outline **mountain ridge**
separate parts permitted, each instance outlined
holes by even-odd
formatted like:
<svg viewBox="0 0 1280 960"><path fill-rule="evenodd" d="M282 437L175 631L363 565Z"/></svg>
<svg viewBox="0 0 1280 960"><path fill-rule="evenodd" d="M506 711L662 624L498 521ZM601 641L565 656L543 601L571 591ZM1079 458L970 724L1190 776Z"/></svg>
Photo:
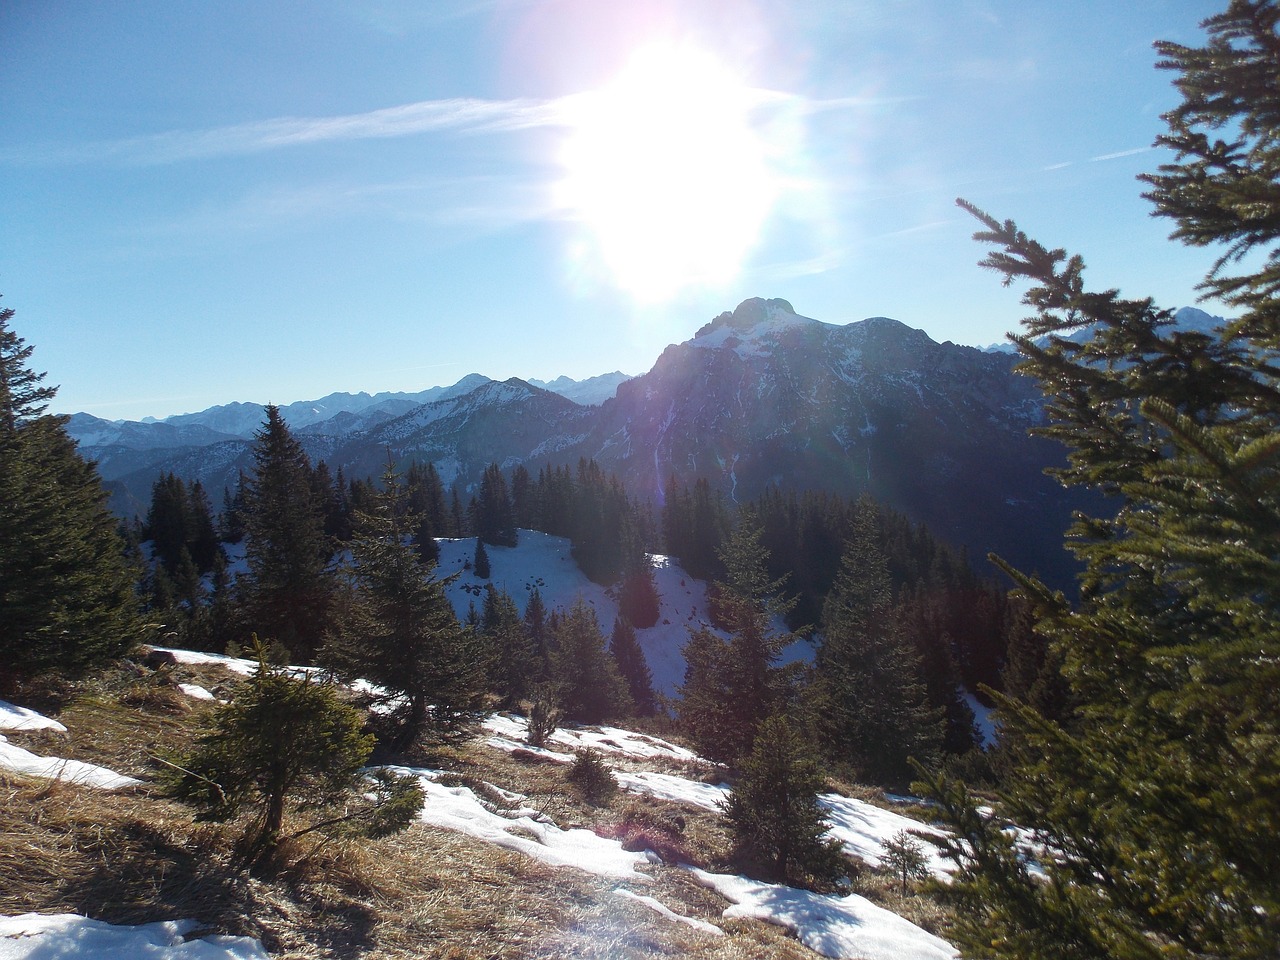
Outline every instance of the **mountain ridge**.
<svg viewBox="0 0 1280 960"><path fill-rule="evenodd" d="M1060 446L1027 433L1043 416L1043 400L1034 382L1015 374L1016 356L933 340L926 332L882 316L838 326L798 315L787 301L752 298L700 327L691 339L668 346L647 373L620 382L599 406L585 406L527 380L472 379L473 387L402 409L371 406L294 429L308 455L350 478L380 475L389 455L402 467L415 460L433 462L442 479L465 499L489 463L537 471L593 459L641 499L660 507L669 481L690 485L703 479L731 503L753 500L770 489L819 490L851 497L868 493L980 558L993 549L1020 567L1042 572L1059 584L1069 580L1074 563L1056 546L1080 497L1062 489L1042 471L1063 461ZM250 438L199 434L206 441L169 448L132 442L80 442L112 489L114 510L126 516L144 514L152 483L165 471L201 481L214 498L252 464ZM199 425L165 422L170 432ZM92 439L111 439L101 430Z"/></svg>

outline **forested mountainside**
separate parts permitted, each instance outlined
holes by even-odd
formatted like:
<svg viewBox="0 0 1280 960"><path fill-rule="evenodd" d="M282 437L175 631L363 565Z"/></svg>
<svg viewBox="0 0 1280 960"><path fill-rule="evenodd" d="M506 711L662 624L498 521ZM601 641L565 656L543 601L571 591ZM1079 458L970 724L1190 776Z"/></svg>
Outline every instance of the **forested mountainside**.
<svg viewBox="0 0 1280 960"><path fill-rule="evenodd" d="M1043 417L1041 395L1032 382L1014 373L1016 357L932 340L927 334L884 317L838 326L799 316L786 301L751 299L704 325L691 340L668 347L648 373L619 384L615 397L589 407L521 380L481 381L473 389L430 400L392 417L385 407L310 423L296 432L310 457L351 478L377 475L389 456L403 468L413 461L434 463L443 481L467 499L488 463L537 471L590 459L619 478L633 495L660 506L668 480L683 486L704 479L731 504L755 499L771 487L855 495L865 492L912 517L979 560L992 550L1065 586L1073 568L1057 537L1086 496L1066 493L1042 471L1063 461L1056 443L1027 434ZM144 513L151 486L165 472L201 482L215 499L248 467L251 439L217 436L203 423L139 425L106 433L100 425L73 421L69 428L108 483L115 511L127 517Z"/></svg>

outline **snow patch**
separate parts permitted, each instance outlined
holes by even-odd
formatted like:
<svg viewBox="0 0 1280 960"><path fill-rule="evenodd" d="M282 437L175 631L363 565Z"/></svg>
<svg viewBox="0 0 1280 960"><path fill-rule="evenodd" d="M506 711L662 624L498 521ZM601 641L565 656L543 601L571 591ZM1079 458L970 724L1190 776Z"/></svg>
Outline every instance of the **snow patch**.
<svg viewBox="0 0 1280 960"><path fill-rule="evenodd" d="M115 925L73 914L45 915L31 913L17 916L0 917L0 960L124 960L270 960L259 940L246 937L215 935L189 940L185 937L202 926L195 920L162 921L143 925Z"/></svg>
<svg viewBox="0 0 1280 960"><path fill-rule="evenodd" d="M881 808L869 803L833 793L820 795L819 802L828 821L831 825L827 835L839 841L847 854L857 857L874 866L884 865L885 841L904 831L916 836L926 858L926 865L932 875L939 879L948 879L957 869L956 864L942 855L935 844L928 841L930 837L939 840L946 839L949 834L914 819Z"/></svg>
<svg viewBox="0 0 1280 960"><path fill-rule="evenodd" d="M641 904L658 913L668 919L686 924L694 928L716 936L724 936L725 932L720 928L708 922L677 913L652 897L641 895L624 888L616 888L614 894Z"/></svg>
<svg viewBox="0 0 1280 960"><path fill-rule="evenodd" d="M0 700L0 730L34 730L47 729L59 732L66 732L67 728L59 722L27 708L22 707Z"/></svg>
<svg viewBox="0 0 1280 960"><path fill-rule="evenodd" d="M997 725L993 715L994 711L980 702L972 692L962 687L960 691L965 703L969 706L973 713L981 738L981 746L985 748L994 745L998 740Z"/></svg>
<svg viewBox="0 0 1280 960"><path fill-rule="evenodd" d="M0 736L0 768L39 778L65 781L81 785L111 790L137 785L140 781L94 764L73 760L51 757L42 757L9 743L6 737Z"/></svg>
<svg viewBox="0 0 1280 960"><path fill-rule="evenodd" d="M806 946L825 957L865 960L950 960L959 954L952 945L919 927L857 895L835 897L757 881L741 876L714 874L690 867L689 871L699 882L735 903L722 914L727 918L746 917L776 924L792 931Z"/></svg>
<svg viewBox="0 0 1280 960"><path fill-rule="evenodd" d="M727 784L712 785L677 776L652 772L633 773L624 771L615 771L614 776L620 787L631 792L652 796L659 799L686 804L717 812L721 810L730 793L730 789Z"/></svg>
<svg viewBox="0 0 1280 960"><path fill-rule="evenodd" d="M656 737L608 726L590 727L567 726L556 729L549 738L550 741L577 750L589 749L620 754L638 759L660 758L695 763L707 763L692 751ZM553 759L573 760L571 755L534 748L527 743L528 725L525 718L512 714L492 714L482 723L485 728L512 747L539 752Z"/></svg>
<svg viewBox="0 0 1280 960"><path fill-rule="evenodd" d="M418 777L426 798L419 818L427 824L467 834L482 841L510 849L555 867L573 867L601 877L646 881L650 878L636 871L638 864L650 862L647 854L624 851L620 842L603 838L586 829L563 829L549 822L534 810L526 808L499 813L489 810L469 788L444 786L436 782L441 772L427 769L389 766L383 768L393 773Z"/></svg>

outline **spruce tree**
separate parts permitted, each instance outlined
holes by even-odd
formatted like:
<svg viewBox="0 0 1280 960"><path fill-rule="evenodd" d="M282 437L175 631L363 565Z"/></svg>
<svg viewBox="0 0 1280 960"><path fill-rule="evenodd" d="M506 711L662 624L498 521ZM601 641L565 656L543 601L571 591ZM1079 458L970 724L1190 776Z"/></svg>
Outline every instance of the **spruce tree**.
<svg viewBox="0 0 1280 960"><path fill-rule="evenodd" d="M781 652L795 637L777 624L791 608L791 601L781 599L782 580L768 578L767 553L762 544L762 531L753 512L744 511L735 530L719 553L719 565L726 571L724 579L713 584L713 615L728 640L703 627L693 633L685 648L686 672L677 711L680 722L701 753L731 764L750 753L760 725L767 717L784 709L791 695L790 676L776 666Z"/></svg>
<svg viewBox="0 0 1280 960"><path fill-rule="evenodd" d="M513 507L505 478L497 464L492 462L485 470L482 476L479 495L473 503L472 518L474 531L480 540L490 545L513 547L517 545L517 534Z"/></svg>
<svg viewBox="0 0 1280 960"><path fill-rule="evenodd" d="M513 707L532 690L533 685L540 679L542 666L539 655L527 631L518 609L510 595L489 585L486 589L485 600L481 615L480 628L491 658L489 674L489 688L498 694L505 709Z"/></svg>
<svg viewBox="0 0 1280 960"><path fill-rule="evenodd" d="M538 662L536 671L539 679L544 678L549 666L549 657L547 612L538 587L534 587L530 592L523 617L523 624L536 652Z"/></svg>
<svg viewBox="0 0 1280 960"><path fill-rule="evenodd" d="M485 694L484 674L489 662L473 632L460 627L444 589L449 581L433 579L434 564L424 565L409 540L403 488L390 464L375 503L375 512L357 517L357 532L352 544L351 594L330 631L320 658L346 679L366 678L382 690L380 698L390 709L391 746L404 750L425 734L436 740L453 739L466 732L478 716Z"/></svg>
<svg viewBox="0 0 1280 960"><path fill-rule="evenodd" d="M218 531L220 540L225 543L241 543L246 535L244 520L245 503L244 496L247 480L245 473L240 470L234 495L229 488L224 488L222 509L219 519Z"/></svg>
<svg viewBox="0 0 1280 960"><path fill-rule="evenodd" d="M1064 483L1103 491L1114 500L1114 514L1077 519L1068 542L1086 564L1078 607L1021 574L1020 589L1034 606L1035 627L1061 662L1072 703L1061 723L1014 701L1004 701L1002 724L1010 733L1013 771L1001 788L999 810L1036 834L1046 879L1033 878L1004 835L979 815L959 785L934 779L930 785L959 835L953 850L964 868L952 890L961 915L956 937L966 952L986 957L1121 958L1260 958L1280 956L1280 878L1274 850L1280 814L1280 339L1277 334L1280 251L1276 249L1280 122L1280 8L1273 2L1232 1L1225 12L1205 21L1210 40L1202 49L1159 43L1163 67L1177 71L1184 103L1166 116L1177 159L1147 178L1159 214L1175 219L1177 237L1192 244L1226 246L1204 288L1242 312L1227 328L1210 335L1174 331L1168 310L1084 287L1082 259L1040 246L1016 228L972 209L985 227L978 237L996 248L983 263L1007 277L1032 282L1023 300L1037 311L1017 340L1025 371L1039 379L1049 400L1049 422L1042 432L1066 443L1070 459L1058 475Z"/></svg>
<svg viewBox="0 0 1280 960"><path fill-rule="evenodd" d="M644 653L637 640L634 628L624 617L619 616L615 621L611 635L609 650L621 675L627 684L637 716L652 716L657 709L651 674Z"/></svg>
<svg viewBox="0 0 1280 960"><path fill-rule="evenodd" d="M46 670L76 675L126 651L142 638L142 627L136 615L133 578L95 467L80 457L75 443L64 430L65 418L44 413L57 388L42 385L44 374L33 371L28 364L32 351L10 326L14 310L0 309L0 692Z"/></svg>
<svg viewBox="0 0 1280 960"><path fill-rule="evenodd" d="M258 669L232 700L215 711L191 754L180 762L173 786L175 795L201 807L206 818L225 821L249 807L257 812L246 830L240 853L246 863L258 872L268 869L290 815L309 811L310 819L292 835L341 826L369 836L384 836L407 827L421 808L422 790L414 777L381 776L370 782L361 770L373 748L373 738L362 732L363 718L358 710L340 701L334 688L309 676L295 677L287 669L268 665L260 644Z"/></svg>
<svg viewBox="0 0 1280 960"><path fill-rule="evenodd" d="M819 760L806 739L785 717L771 717L762 724L754 747L742 764L742 770L727 801L724 814L735 840L736 854L748 869L769 881L831 882L844 870L840 843L825 836L829 827L817 796L824 786Z"/></svg>
<svg viewBox="0 0 1280 960"><path fill-rule="evenodd" d="M566 719L584 723L598 723L606 719L631 715L632 709L626 683L619 673L614 661L609 655L593 609L579 598L568 612L558 620L553 630L552 679L558 690L560 702Z"/></svg>
<svg viewBox="0 0 1280 960"><path fill-rule="evenodd" d="M483 539L477 536L473 560L473 571L475 576L480 579L485 580L489 579L491 575L491 566L487 550Z"/></svg>
<svg viewBox="0 0 1280 960"><path fill-rule="evenodd" d="M942 712L929 706L926 688L919 675L919 656L900 625L892 600L887 559L878 546L876 533L877 509L866 499L859 502L852 532L835 583L823 607L822 639L816 657L813 682L808 693L813 714L828 756L865 780L892 785L904 784L910 777L909 757L929 765L937 762L943 735Z"/></svg>
<svg viewBox="0 0 1280 960"><path fill-rule="evenodd" d="M263 638L281 642L298 660L309 661L320 643L333 597L334 583L328 564L331 552L323 531L323 515L313 496L311 461L282 418L277 407L268 404L264 426L255 435L254 470L245 487L246 554L250 572L247 604L252 621Z"/></svg>

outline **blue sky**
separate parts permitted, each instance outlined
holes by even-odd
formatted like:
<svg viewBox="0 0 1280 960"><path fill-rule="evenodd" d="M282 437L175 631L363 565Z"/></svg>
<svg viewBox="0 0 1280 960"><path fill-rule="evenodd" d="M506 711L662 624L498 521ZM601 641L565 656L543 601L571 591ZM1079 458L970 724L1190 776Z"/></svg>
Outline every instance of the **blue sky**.
<svg viewBox="0 0 1280 960"><path fill-rule="evenodd" d="M418 390L478 372L497 379L646 371L664 348L749 296L786 298L800 314L835 323L889 315L942 340L981 345L998 340L1024 316L1018 294L978 267L973 223L952 202L961 195L1043 241L1084 254L1093 284L1186 306L1213 255L1172 245L1134 178L1168 158L1150 146L1176 96L1169 75L1154 69L1153 39L1200 43L1199 22L1219 8L1211 2L983 0L626 0L434 0L430 2L74 2L10 0L0 7L5 59L0 86L0 295L58 392L56 410L132 419L191 411L233 400L285 403L338 391Z"/></svg>

